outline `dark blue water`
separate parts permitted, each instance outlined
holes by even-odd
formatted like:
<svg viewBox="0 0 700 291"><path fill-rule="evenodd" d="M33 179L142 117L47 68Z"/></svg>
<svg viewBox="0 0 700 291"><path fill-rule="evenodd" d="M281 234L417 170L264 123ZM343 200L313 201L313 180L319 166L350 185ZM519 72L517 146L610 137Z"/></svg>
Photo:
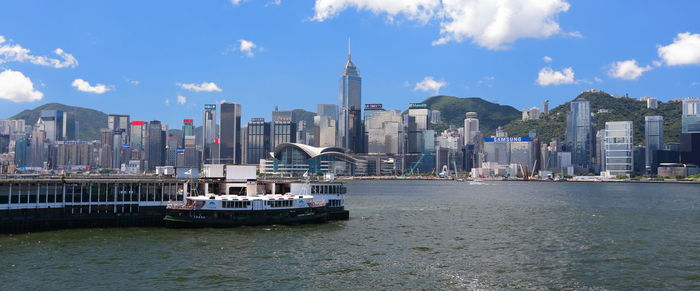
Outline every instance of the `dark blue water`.
<svg viewBox="0 0 700 291"><path fill-rule="evenodd" d="M79 287L91 289L364 289L631 289L700 289L700 185L656 184L491 182L486 185L446 182L356 182L349 184L347 207L351 212L351 220L314 225L182 230L147 228L70 230L0 237L0 283L3 289L65 289Z"/></svg>

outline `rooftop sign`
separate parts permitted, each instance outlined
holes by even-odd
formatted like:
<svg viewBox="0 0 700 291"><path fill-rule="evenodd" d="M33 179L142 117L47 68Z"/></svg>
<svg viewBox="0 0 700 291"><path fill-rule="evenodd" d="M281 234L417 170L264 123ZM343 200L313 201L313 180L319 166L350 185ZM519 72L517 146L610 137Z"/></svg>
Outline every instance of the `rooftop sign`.
<svg viewBox="0 0 700 291"><path fill-rule="evenodd" d="M485 143L486 142L528 142L533 140L529 137L497 137L493 138L484 138Z"/></svg>
<svg viewBox="0 0 700 291"><path fill-rule="evenodd" d="M216 104L205 104L204 107L205 110L215 110L216 108Z"/></svg>
<svg viewBox="0 0 700 291"><path fill-rule="evenodd" d="M365 104L365 110L382 109L383 109L383 104Z"/></svg>
<svg viewBox="0 0 700 291"><path fill-rule="evenodd" d="M427 104L423 103L409 103L409 109L423 109L428 108Z"/></svg>

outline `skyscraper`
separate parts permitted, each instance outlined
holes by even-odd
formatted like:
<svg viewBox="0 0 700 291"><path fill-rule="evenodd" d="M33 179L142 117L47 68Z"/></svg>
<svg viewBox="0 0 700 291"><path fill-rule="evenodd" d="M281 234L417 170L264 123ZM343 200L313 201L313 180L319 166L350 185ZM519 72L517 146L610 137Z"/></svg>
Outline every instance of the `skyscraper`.
<svg viewBox="0 0 700 291"><path fill-rule="evenodd" d="M264 118L252 118L248 124L246 133L247 137L246 152L246 164L258 164L261 159L265 159L270 151L271 125L269 122L265 122Z"/></svg>
<svg viewBox="0 0 700 291"><path fill-rule="evenodd" d="M633 170L633 126L631 121L619 121L615 122L605 122L604 143L605 152L604 157L604 169L607 173L608 176L613 177L620 175L631 175Z"/></svg>
<svg viewBox="0 0 700 291"><path fill-rule="evenodd" d="M190 167L198 167L199 162L197 149L196 148L196 139L194 135L190 136L184 136L184 164L179 166Z"/></svg>
<svg viewBox="0 0 700 291"><path fill-rule="evenodd" d="M40 114L40 118L43 124L44 130L46 134L46 138L49 142L53 142L61 140L64 140L64 112L59 110L42 110Z"/></svg>
<svg viewBox="0 0 700 291"><path fill-rule="evenodd" d="M137 160L145 160L145 151L144 142L147 135L147 124L143 121L132 121L130 131L130 138L131 158Z"/></svg>
<svg viewBox="0 0 700 291"><path fill-rule="evenodd" d="M567 116L567 128L566 132L567 144L572 154L572 162L578 172L589 172L592 167L592 160L594 140L593 129L591 119L591 109L589 101L581 99L570 102L570 109Z"/></svg>
<svg viewBox="0 0 700 291"><path fill-rule="evenodd" d="M402 125L402 119L400 111L394 110L384 110L382 104L365 104L365 117L364 126L366 138L366 152L376 154L399 154L399 135Z"/></svg>
<svg viewBox="0 0 700 291"><path fill-rule="evenodd" d="M337 121L326 115L318 115L314 117L314 126L315 146L322 147L335 147L336 143Z"/></svg>
<svg viewBox="0 0 700 291"><path fill-rule="evenodd" d="M154 170L156 166L162 166L164 163L164 155L165 148L163 132L162 126L160 121L155 120L149 122L148 129L148 134L146 152L146 160L148 164L147 167L150 170Z"/></svg>
<svg viewBox="0 0 700 291"><path fill-rule="evenodd" d="M112 168L120 168L121 164L129 160L125 160L124 154L123 147L125 143L126 136L125 129L121 128L116 129L112 131Z"/></svg>
<svg viewBox="0 0 700 291"><path fill-rule="evenodd" d="M182 136L183 141L185 137L188 136L195 136L195 128L193 124L193 119L183 119Z"/></svg>
<svg viewBox="0 0 700 291"><path fill-rule="evenodd" d="M655 151L663 149L663 116L645 116L645 163L646 173L651 174L656 174L657 170L655 165L657 165Z"/></svg>
<svg viewBox="0 0 700 291"><path fill-rule="evenodd" d="M479 133L479 123L478 116L476 112L467 112L466 117L464 121L464 145L471 144L475 144L476 142L475 137L477 137Z"/></svg>
<svg viewBox="0 0 700 291"><path fill-rule="evenodd" d="M241 104L230 102L222 102L220 105L220 158L222 163L233 164L241 164Z"/></svg>
<svg viewBox="0 0 700 291"><path fill-rule="evenodd" d="M296 134L297 128L296 124L290 120L277 120L272 123L271 151L273 150L279 145L283 143L296 143Z"/></svg>
<svg viewBox="0 0 700 291"><path fill-rule="evenodd" d="M211 147L217 147L219 146L218 139L216 119L216 104L205 104L204 109L203 115L202 142L202 164L209 164L214 162L214 160L218 160L218 148L213 152ZM214 152L215 152L217 156L213 157Z"/></svg>
<svg viewBox="0 0 700 291"><path fill-rule="evenodd" d="M347 61L342 73L341 77L339 98L338 139L337 145L343 147L347 148L354 152L360 151L362 146L361 112L361 85L362 81L357 68L352 61L350 52L349 51Z"/></svg>
<svg viewBox="0 0 700 291"><path fill-rule="evenodd" d="M166 156L165 165L170 166L177 166L177 154L180 142L177 136L168 136L167 139L166 152Z"/></svg>
<svg viewBox="0 0 700 291"><path fill-rule="evenodd" d="M545 100L543 103L542 113L544 114L548 114L549 112L549 100Z"/></svg>
<svg viewBox="0 0 700 291"><path fill-rule="evenodd" d="M682 133L700 133L700 97L691 97L682 99Z"/></svg>
<svg viewBox="0 0 700 291"><path fill-rule="evenodd" d="M130 117L129 115L119 114L109 114L108 117L108 123L107 128L111 130L117 130L121 129L125 131L126 133L127 138L130 137ZM124 140L123 143L128 143L128 140Z"/></svg>

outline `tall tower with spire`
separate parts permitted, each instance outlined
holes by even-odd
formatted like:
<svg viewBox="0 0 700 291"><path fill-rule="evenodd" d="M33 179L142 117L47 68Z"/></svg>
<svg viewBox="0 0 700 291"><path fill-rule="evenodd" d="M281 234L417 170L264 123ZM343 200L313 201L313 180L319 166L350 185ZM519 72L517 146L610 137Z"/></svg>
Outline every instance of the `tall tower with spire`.
<svg viewBox="0 0 700 291"><path fill-rule="evenodd" d="M347 61L342 73L340 83L338 133L336 145L342 147L347 148L354 152L363 152L361 112L361 87L362 81L357 68L351 59L350 42L348 39L348 52Z"/></svg>

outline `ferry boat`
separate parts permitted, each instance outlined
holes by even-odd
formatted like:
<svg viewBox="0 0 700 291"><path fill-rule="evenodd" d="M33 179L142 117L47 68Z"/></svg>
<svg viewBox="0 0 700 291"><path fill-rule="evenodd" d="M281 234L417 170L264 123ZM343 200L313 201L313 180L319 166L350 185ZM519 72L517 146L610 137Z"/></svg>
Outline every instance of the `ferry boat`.
<svg viewBox="0 0 700 291"><path fill-rule="evenodd" d="M228 227L250 225L294 224L321 222L337 219L348 219L349 213L344 207L344 196L347 190L342 183L330 181L274 180L264 180L258 181L255 172L255 167L245 166L226 166L226 172L235 172L235 176L226 174L226 178L207 178L199 181L199 191L194 191L195 195L185 197L185 201L171 201L166 207L166 214L164 220L169 227Z"/></svg>

